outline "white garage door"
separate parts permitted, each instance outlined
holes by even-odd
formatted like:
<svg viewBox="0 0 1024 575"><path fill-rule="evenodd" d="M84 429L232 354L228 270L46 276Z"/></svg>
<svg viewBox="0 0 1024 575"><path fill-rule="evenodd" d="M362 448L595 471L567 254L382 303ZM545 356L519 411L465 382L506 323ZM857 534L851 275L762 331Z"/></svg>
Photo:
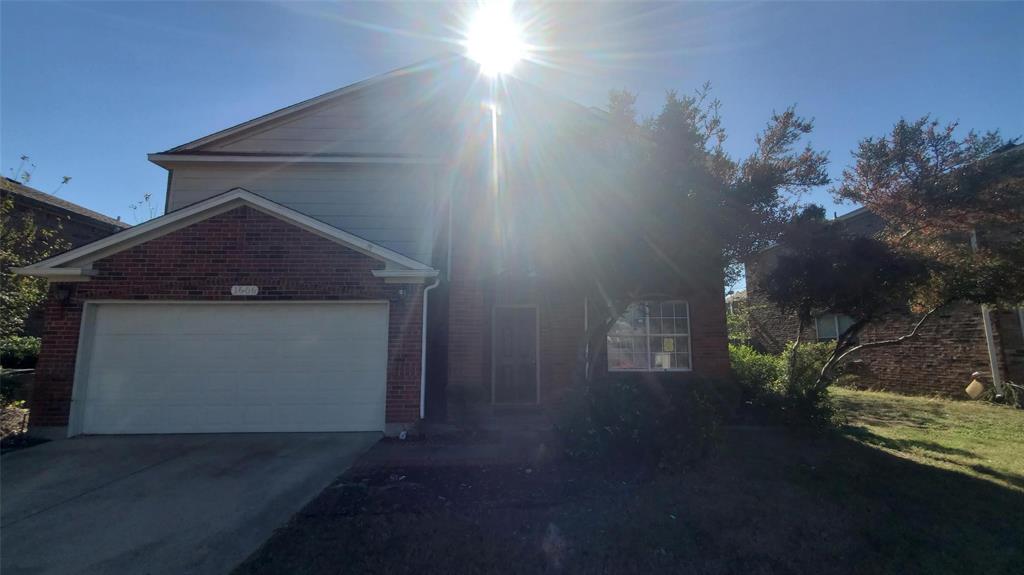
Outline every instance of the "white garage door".
<svg viewBox="0 0 1024 575"><path fill-rule="evenodd" d="M86 434L319 431L363 431L384 429L387 346L387 308L385 303L243 303L221 304L188 303L90 304L85 319L73 410L73 429Z"/></svg>

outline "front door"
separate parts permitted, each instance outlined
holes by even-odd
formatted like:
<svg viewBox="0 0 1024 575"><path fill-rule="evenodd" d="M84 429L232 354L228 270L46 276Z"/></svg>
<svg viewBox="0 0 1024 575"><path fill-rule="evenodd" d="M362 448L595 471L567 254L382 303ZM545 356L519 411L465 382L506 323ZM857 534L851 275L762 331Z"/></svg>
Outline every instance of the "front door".
<svg viewBox="0 0 1024 575"><path fill-rule="evenodd" d="M495 404L528 404L537 403L539 398L537 321L538 309L534 306L495 306L494 311L492 399Z"/></svg>

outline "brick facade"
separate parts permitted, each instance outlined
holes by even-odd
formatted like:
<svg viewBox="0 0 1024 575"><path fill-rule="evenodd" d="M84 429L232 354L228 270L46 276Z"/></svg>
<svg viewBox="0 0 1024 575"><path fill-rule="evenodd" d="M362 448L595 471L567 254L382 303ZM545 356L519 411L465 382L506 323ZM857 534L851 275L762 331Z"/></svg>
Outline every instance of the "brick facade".
<svg viewBox="0 0 1024 575"><path fill-rule="evenodd" d="M506 277L499 280L466 280L453 282L451 288L449 339L448 413L452 420L470 419L491 403L492 310L495 305L537 305L539 326L540 404L549 405L558 401L572 381L585 331L585 299L582 293L562 284ZM731 378L727 344L727 331L721 278L710 277L697 289L676 291L672 299L688 300L690 308L691 344L693 370L689 372L667 372L668 378L683 381L695 378L725 380Z"/></svg>
<svg viewBox="0 0 1024 575"><path fill-rule="evenodd" d="M87 300L320 301L355 300L385 300L389 302L386 419L388 424L414 423L419 418L419 401L422 311L422 285L389 284L371 274L371 270L384 268L384 263L254 209L241 206L94 262L98 275L87 282L53 285L46 304L46 329L37 372L30 423L34 427L67 426L83 305ZM259 285L259 296L230 296L231 285Z"/></svg>

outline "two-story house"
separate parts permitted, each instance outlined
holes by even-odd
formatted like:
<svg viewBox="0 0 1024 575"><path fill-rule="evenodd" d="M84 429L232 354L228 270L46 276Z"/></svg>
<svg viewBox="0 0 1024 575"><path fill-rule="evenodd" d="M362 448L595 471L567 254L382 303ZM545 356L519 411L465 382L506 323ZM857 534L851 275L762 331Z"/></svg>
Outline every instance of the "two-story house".
<svg viewBox="0 0 1024 575"><path fill-rule="evenodd" d="M572 263L588 256L575 214L599 201L613 170L600 142L609 127L605 115L510 77L488 79L460 57L449 57L397 70L323 95L148 157L168 171L166 213L159 218L21 270L51 280L47 322L30 423L35 432L53 435L206 432L405 430L424 417L461 419L492 414L498 406L550 406L569 385L587 324L588 304ZM630 308L623 333L614 334L607 359L610 370L660 372L685 385L686 378L729 376L721 269L693 270L691 277Z"/></svg>

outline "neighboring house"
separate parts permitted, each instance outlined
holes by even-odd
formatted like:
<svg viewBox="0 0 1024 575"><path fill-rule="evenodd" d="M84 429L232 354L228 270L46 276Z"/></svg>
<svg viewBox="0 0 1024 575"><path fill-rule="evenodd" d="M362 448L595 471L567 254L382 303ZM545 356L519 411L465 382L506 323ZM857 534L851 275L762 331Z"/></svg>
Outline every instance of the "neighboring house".
<svg viewBox="0 0 1024 575"><path fill-rule="evenodd" d="M587 254L574 231L574 202L598 200L591 184L608 168L594 134L609 128L603 114L504 77L498 92L460 57L400 69L312 99L149 157L169 171L166 215L23 270L53 282L30 425L38 434L381 430L396 434L425 417L460 421L490 417L507 406L550 406L570 384L587 321L587 305L571 264ZM635 304L611 336L611 370L668 372L671 379L729 377L721 269L698 270L645 305Z"/></svg>
<svg viewBox="0 0 1024 575"><path fill-rule="evenodd" d="M966 397L963 390L971 380L974 372L991 373L989 353L980 306L956 302L939 311L920 329L919 336L898 345L867 350L857 355L854 369L859 376L858 384L864 387L927 395L936 394L960 398ZM755 346L774 353L781 351L786 342L795 339L797 328L796 316L783 314L768 301L759 287L759 279L769 272L784 246L775 246L761 252L746 262L747 296L750 335ZM1024 382L1024 309L992 311L993 347L1002 377L1011 381ZM863 342L897 337L911 332L919 317L904 307L903 311L895 311L868 325L859 337ZM827 341L836 339L853 322L849 317L835 314L822 314L802 333L805 341ZM864 207L836 218L849 233L872 236L883 229L883 221ZM991 382L990 376L986 375L985 382Z"/></svg>
<svg viewBox="0 0 1024 575"><path fill-rule="evenodd" d="M0 181L0 198L10 198L12 203L10 217L15 219L29 217L38 227L55 231L55 237L70 248L74 248L115 233L130 226L118 219L114 219L58 197L33 188L9 178L3 177ZM25 320L25 335L34 336L41 336L43 331L43 315L41 309Z"/></svg>

